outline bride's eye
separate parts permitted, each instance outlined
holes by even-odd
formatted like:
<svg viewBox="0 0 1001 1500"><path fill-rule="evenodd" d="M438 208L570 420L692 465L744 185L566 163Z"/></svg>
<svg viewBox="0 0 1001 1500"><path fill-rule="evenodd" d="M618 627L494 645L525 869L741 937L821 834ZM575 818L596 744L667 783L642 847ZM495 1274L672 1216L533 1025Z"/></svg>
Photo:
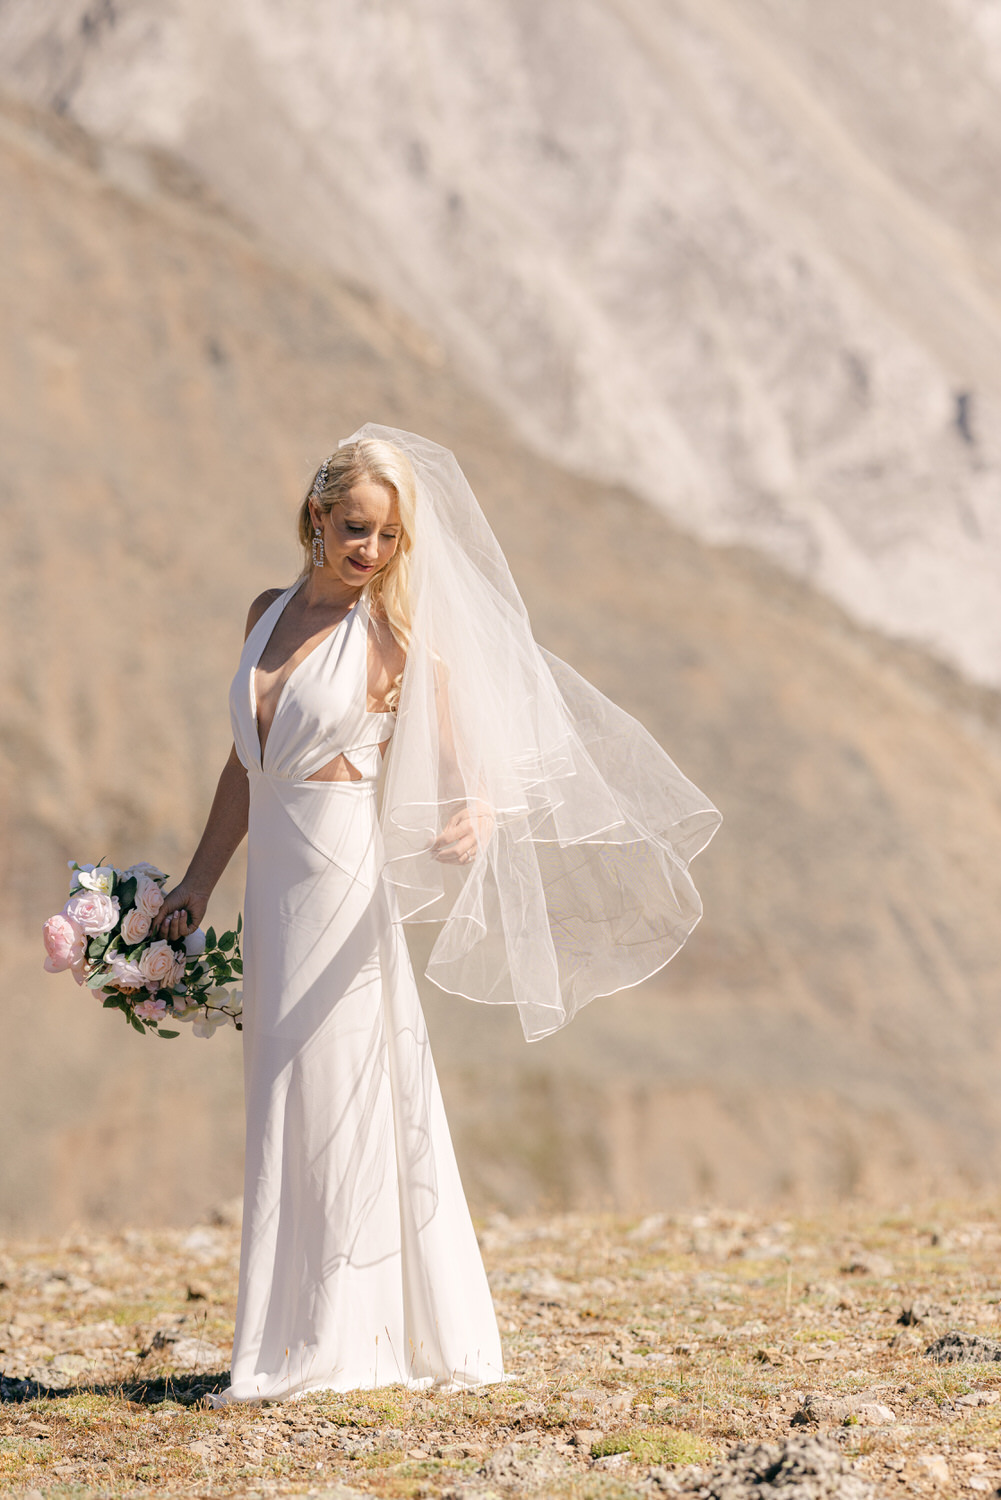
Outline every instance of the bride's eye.
<svg viewBox="0 0 1001 1500"><path fill-rule="evenodd" d="M349 523L345 523L348 534L357 535L365 534L367 527L356 525L352 525Z"/></svg>

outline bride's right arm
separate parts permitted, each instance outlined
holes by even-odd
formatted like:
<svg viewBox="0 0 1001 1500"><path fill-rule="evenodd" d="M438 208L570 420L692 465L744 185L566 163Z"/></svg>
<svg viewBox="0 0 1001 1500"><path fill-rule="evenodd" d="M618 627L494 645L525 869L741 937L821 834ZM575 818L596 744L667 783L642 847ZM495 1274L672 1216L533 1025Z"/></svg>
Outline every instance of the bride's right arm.
<svg viewBox="0 0 1001 1500"><path fill-rule="evenodd" d="M212 891L247 831L249 810L249 786L246 772L233 747L221 774L206 825L194 855L181 882L167 893L158 918L157 928L161 936L176 940L198 927L204 917ZM282 590L269 590L254 600L249 612L246 630L247 635Z"/></svg>

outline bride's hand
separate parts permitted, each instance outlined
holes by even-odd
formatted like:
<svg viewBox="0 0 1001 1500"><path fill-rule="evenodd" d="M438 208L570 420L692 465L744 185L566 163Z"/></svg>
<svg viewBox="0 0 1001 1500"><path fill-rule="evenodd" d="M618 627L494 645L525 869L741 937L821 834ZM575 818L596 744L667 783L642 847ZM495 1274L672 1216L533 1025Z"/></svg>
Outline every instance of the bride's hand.
<svg viewBox="0 0 1001 1500"><path fill-rule="evenodd" d="M160 937L175 941L183 938L200 926L208 906L208 898L191 890L183 882L167 893L156 920L156 929Z"/></svg>
<svg viewBox="0 0 1001 1500"><path fill-rule="evenodd" d="M473 860L479 848L488 842L494 826L493 816L485 804L477 808L463 808L448 821L441 832L431 845L429 851L432 857L443 863L468 864Z"/></svg>

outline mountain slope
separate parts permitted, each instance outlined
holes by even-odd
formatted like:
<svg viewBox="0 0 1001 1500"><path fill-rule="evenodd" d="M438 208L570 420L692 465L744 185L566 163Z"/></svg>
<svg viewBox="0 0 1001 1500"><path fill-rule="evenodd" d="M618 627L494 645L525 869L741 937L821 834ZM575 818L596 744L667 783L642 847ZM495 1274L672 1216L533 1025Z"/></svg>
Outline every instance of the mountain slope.
<svg viewBox="0 0 1001 1500"><path fill-rule="evenodd" d="M289 0L103 0L8 0L0 9L0 77L27 97L70 114L110 143L162 147L182 157L230 206L298 260L323 264L379 292L418 320L537 450L591 477L631 486L693 534L757 547L882 631L923 644L979 681L1001 686L1001 450L1001 319L994 183L1001 144L1001 46L985 5L968 0L901 0L823 8L793 0L481 0L480 4Z"/></svg>
<svg viewBox="0 0 1001 1500"><path fill-rule="evenodd" d="M150 858L179 873L197 834L229 742L225 703L248 601L295 571L292 515L318 455L366 418L411 427L454 447L501 538L542 640L640 718L724 810L725 827L695 869L708 914L682 955L648 986L594 1004L567 1032L527 1049L512 1015L429 994L427 1007L462 1166L476 1205L808 1201L856 1190L884 1198L1001 1182L997 1102L999 956L993 934L1001 893L1001 766L982 702L946 674L852 626L839 611L751 554L702 545L622 490L583 481L533 454L405 317L338 281L280 262L165 155L114 157L70 124L9 103L0 110L0 277L19 294L3 303L0 331L0 493L6 546L1 558L0 769L5 810L2 927L6 999L0 1074L7 1148L0 1156L0 1197L7 1226L90 1220L185 1221L238 1190L241 1127L238 1048L233 1037L145 1044L39 965L38 924L64 900L67 857ZM215 921L230 920L240 897L237 868L212 906Z"/></svg>

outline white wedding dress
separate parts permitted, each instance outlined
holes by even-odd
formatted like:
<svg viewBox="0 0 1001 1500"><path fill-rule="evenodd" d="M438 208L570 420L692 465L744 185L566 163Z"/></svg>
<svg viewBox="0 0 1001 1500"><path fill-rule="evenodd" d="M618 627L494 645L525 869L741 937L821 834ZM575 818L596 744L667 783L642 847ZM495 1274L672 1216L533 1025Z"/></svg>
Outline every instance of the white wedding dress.
<svg viewBox="0 0 1001 1500"><path fill-rule="evenodd" d="M247 639L230 697L235 744L250 781L249 849L245 913L243 1028L247 1128L244 1213L238 1305L229 1400L276 1399L320 1389L341 1391L397 1383L459 1387L503 1379L500 1343L491 1297L462 1189L405 940L382 879L382 851L375 804L382 749L394 729L393 715L367 712L367 607L363 601L293 670L282 690L262 757L254 693L256 666L295 585L270 605ZM362 776L353 782L310 781L309 777L342 753Z"/></svg>

